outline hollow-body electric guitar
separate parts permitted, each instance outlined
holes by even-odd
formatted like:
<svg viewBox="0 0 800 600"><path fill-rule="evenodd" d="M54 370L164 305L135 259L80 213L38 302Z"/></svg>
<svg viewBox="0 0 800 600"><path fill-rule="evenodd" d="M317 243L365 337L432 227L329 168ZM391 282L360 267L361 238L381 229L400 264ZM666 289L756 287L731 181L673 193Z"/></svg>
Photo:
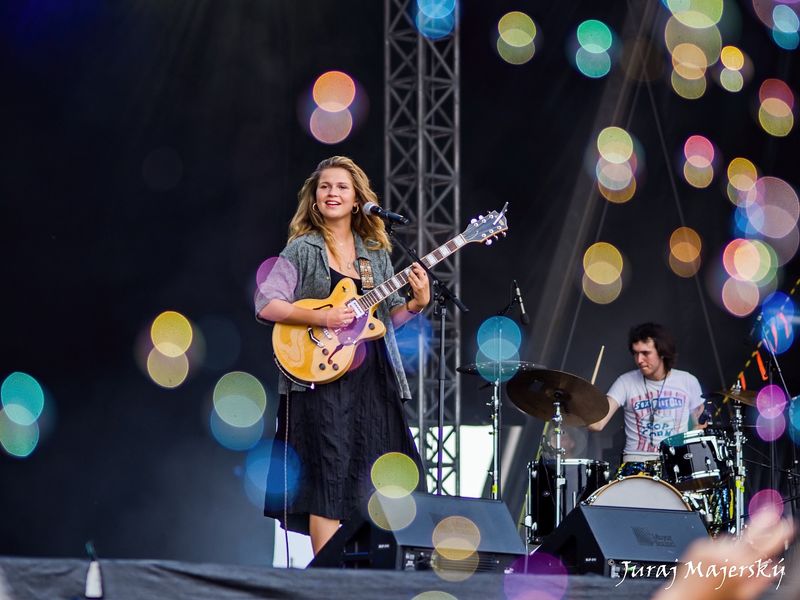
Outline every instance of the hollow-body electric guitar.
<svg viewBox="0 0 800 600"><path fill-rule="evenodd" d="M352 363L358 343L382 337L386 332L385 326L374 314L378 304L390 295L407 284L410 266L361 296L357 295L356 283L350 278L342 279L327 299L303 299L292 303L297 307L314 310L323 310L341 306L349 306L356 316L347 327L333 328L317 326L276 324L273 331L273 349L279 367L290 379L306 385L327 383L335 380L347 372ZM468 243L479 242L489 245L494 238L508 229L504 210L499 213L495 211L472 220L469 226L461 233L421 259L425 266L430 268Z"/></svg>

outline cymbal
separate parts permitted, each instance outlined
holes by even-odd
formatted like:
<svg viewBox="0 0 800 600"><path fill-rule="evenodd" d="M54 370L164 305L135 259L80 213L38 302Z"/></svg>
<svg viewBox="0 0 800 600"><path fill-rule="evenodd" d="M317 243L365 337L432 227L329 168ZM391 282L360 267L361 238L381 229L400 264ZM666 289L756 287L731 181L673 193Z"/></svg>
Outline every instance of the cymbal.
<svg viewBox="0 0 800 600"><path fill-rule="evenodd" d="M585 426L600 420L608 414L608 403L604 394L588 381L569 373L553 370L535 369L527 372L519 373L510 380L507 385L508 396L519 409L532 416L547 421L554 415L553 402L559 402L564 424L572 426Z"/></svg>
<svg viewBox="0 0 800 600"><path fill-rule="evenodd" d="M716 397L729 398L740 402L743 404L750 406L756 406L756 392L751 390L741 390L737 392L731 391L717 391L708 393L701 396L704 398L711 398Z"/></svg>
<svg viewBox="0 0 800 600"><path fill-rule="evenodd" d="M489 362L475 363L462 365L457 368L458 372L471 375L480 375L495 374L499 364L501 378L505 375L529 371L533 369L543 369L544 366L525 361L487 361Z"/></svg>

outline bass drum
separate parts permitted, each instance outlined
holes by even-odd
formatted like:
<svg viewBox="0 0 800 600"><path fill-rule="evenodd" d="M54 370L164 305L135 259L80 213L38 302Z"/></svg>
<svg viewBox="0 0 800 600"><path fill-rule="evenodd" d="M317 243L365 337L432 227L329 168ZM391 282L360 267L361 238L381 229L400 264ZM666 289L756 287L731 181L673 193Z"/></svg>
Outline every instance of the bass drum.
<svg viewBox="0 0 800 600"><path fill-rule="evenodd" d="M600 488L586 500L587 505L603 506L692 511L691 506L681 493L671 485L658 478L643 474L618 479Z"/></svg>

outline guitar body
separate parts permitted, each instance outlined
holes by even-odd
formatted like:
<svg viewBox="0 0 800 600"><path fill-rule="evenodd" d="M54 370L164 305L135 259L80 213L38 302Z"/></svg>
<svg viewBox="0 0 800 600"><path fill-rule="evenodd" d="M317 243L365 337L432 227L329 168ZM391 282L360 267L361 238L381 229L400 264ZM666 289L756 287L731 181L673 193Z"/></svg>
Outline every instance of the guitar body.
<svg viewBox="0 0 800 600"><path fill-rule="evenodd" d="M345 374L352 364L357 345L363 341L377 339L385 335L386 329L384 325L374 314L377 306L372 306L369 310L356 317L351 324L343 328L328 328L319 326L275 324L272 339L274 353L281 366L291 378L309 384L320 384L332 382ZM324 310L334 307L344 306L359 298L355 284L352 279L346 278L341 280L327 299L301 299L292 304L297 307L313 310Z"/></svg>
<svg viewBox="0 0 800 600"><path fill-rule="evenodd" d="M334 381L348 371L352 364L358 344L363 341L376 339L385 335L386 329L383 323L373 315L378 304L407 284L411 266L407 268L359 297L353 279L343 278L327 299L307 299L296 301L294 305L304 309L323 310L346 305L354 310L356 317L352 323L344 328L329 328L316 326L276 324L273 331L273 348L279 367L287 377L295 381L308 384L320 384ZM430 268L469 242L491 244L493 238L507 231L506 204L500 213L494 211L471 220L470 224L464 231L421 259L423 265Z"/></svg>

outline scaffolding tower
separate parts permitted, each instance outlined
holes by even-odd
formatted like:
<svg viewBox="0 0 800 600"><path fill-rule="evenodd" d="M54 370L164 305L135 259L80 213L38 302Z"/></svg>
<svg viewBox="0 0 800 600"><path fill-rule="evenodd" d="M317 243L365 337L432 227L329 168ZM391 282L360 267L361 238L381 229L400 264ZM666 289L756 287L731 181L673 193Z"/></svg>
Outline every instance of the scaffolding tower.
<svg viewBox="0 0 800 600"><path fill-rule="evenodd" d="M396 231L421 257L460 233L459 83L460 79L458 24L446 35L433 39L420 33L415 20L426 16L417 14L417 2L413 0L385 0L384 14L385 36L384 70L385 74L384 202L387 207L408 217L413 225ZM439 386L439 326L429 305L424 316L431 319L432 335L429 341L422 326L417 336L416 373L409 373L416 403L409 403L410 423L419 430L419 448L428 479L428 489L433 489L436 476L439 443L443 449L443 490L450 494L460 495L459 463L461 386L457 368L461 355L460 317L456 308L448 305L445 333L445 426L443 439L439 441L437 427ZM456 294L460 294L460 257L457 253L436 266L435 275ZM409 261L403 253L396 253L396 269L405 268Z"/></svg>

